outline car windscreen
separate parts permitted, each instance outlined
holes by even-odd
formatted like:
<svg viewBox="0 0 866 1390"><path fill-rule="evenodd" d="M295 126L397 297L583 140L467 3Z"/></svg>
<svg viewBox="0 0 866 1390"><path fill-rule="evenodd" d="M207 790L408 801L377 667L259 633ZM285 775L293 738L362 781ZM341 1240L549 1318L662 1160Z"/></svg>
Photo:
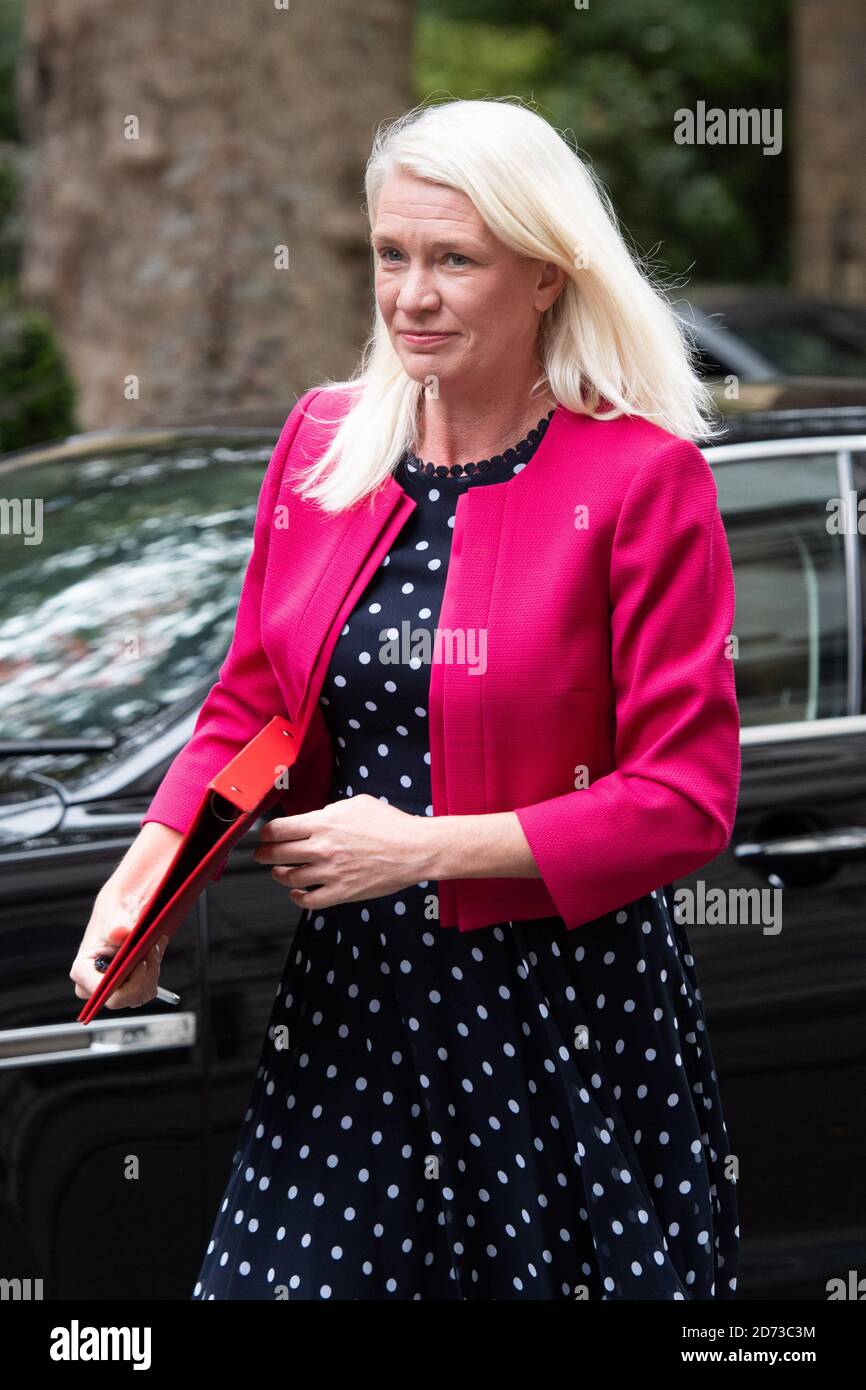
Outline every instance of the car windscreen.
<svg viewBox="0 0 866 1390"><path fill-rule="evenodd" d="M0 739L112 735L120 737L183 700L215 675L228 647L245 568L251 552L257 496L275 439L200 441L173 437L170 444L29 464L0 473L3 534L0 543ZM48 773L55 759L49 757L37 764Z"/></svg>

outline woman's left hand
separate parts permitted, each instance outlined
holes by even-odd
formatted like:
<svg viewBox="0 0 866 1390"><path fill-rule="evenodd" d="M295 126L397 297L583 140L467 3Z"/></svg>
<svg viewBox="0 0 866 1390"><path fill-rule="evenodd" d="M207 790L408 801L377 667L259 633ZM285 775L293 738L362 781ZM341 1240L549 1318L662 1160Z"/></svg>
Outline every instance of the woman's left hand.
<svg viewBox="0 0 866 1390"><path fill-rule="evenodd" d="M364 793L331 803L318 810L302 814L275 818L263 824L254 859L274 866L271 876L291 889L292 899L304 908L319 908L386 895L426 880L428 839L424 817L406 813L371 795Z"/></svg>

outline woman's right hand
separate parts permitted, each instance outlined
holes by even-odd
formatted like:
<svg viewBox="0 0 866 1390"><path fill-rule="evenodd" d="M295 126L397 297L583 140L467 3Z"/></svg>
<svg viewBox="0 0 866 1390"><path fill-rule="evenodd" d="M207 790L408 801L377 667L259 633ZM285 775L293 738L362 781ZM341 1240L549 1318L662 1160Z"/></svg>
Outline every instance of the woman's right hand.
<svg viewBox="0 0 866 1390"><path fill-rule="evenodd" d="M75 984L75 995L81 999L88 999L102 980L103 974L95 968L95 960L100 956L113 956L134 926L129 911L119 906L114 907L98 898L69 973L70 978ZM156 998L161 961L169 940L168 936L161 936L141 962L137 965L128 979L111 993L104 1006L109 1009L136 1008Z"/></svg>
<svg viewBox="0 0 866 1390"><path fill-rule="evenodd" d="M172 828L156 822L145 824L118 867L97 895L92 913L69 973L78 999L88 999L104 977L94 966L98 956L113 956L134 926L151 892L171 861L182 836ZM111 993L105 1005L109 1009L138 1008L156 997L161 961L170 937L161 936L125 982Z"/></svg>

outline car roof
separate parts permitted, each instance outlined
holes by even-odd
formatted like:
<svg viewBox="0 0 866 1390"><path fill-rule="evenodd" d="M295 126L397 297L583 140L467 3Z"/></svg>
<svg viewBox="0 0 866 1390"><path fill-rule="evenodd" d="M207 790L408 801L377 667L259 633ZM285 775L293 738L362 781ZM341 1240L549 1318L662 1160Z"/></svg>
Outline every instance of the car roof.
<svg viewBox="0 0 866 1390"><path fill-rule="evenodd" d="M707 445L774 438L811 437L866 433L866 379L846 378L800 378L792 377L773 382L740 382L738 398L728 400L722 383L707 383L722 417L723 433L713 440L707 440Z"/></svg>
<svg viewBox="0 0 866 1390"><path fill-rule="evenodd" d="M696 441L704 448L741 441L781 438L866 434L866 378L790 378L772 382L741 382L736 399L726 399L724 383L707 382L719 413L720 435ZM58 441L12 451L0 456L0 475L22 466L89 457L96 451L105 454L152 447L170 448L189 443L210 443L220 447L234 440L272 448L285 422L284 414L264 410L255 412L255 423L244 423L234 415L221 421L216 412L208 425L186 423L99 430L77 434Z"/></svg>

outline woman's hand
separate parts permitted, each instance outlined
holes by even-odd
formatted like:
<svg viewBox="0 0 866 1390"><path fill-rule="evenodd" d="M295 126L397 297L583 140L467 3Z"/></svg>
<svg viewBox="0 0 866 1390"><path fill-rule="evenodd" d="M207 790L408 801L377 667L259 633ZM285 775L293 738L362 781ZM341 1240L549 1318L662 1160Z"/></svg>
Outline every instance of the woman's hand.
<svg viewBox="0 0 866 1390"><path fill-rule="evenodd" d="M366 793L340 800L310 813L276 818L263 824L254 858L260 862L273 865L272 876L291 890L292 899L304 908L316 908L387 895L428 879L429 841L425 817L406 813Z"/></svg>
<svg viewBox="0 0 866 1390"><path fill-rule="evenodd" d="M102 973L96 969L94 962L100 956L113 956L134 926L135 914L131 905L111 904L111 898L102 900L98 897L69 974L75 985L75 995L81 999L88 999L102 979ZM169 940L168 936L162 936L155 943L147 955L134 969L129 979L111 993L105 1005L109 1009L136 1008L156 998L161 960Z"/></svg>
<svg viewBox="0 0 866 1390"><path fill-rule="evenodd" d="M180 832L159 822L148 822L143 826L122 860L96 897L90 920L85 930L69 975L75 984L75 995L81 999L89 998L103 978L93 962L101 955L113 956L136 922L143 906L173 858L182 836ZM160 962L169 938L165 936L159 938L125 983L113 991L105 1005L109 1009L137 1007L154 999L158 985Z"/></svg>

